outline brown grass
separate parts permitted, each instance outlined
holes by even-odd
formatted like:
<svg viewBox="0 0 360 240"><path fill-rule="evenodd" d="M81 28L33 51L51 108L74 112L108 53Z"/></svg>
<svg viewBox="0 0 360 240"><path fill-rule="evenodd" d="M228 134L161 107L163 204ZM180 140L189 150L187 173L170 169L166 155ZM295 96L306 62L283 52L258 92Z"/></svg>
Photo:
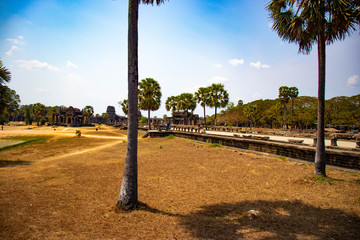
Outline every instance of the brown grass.
<svg viewBox="0 0 360 240"><path fill-rule="evenodd" d="M139 139L139 199L141 203L138 210L128 213L117 213L114 208L120 188L126 147L122 140L83 137L79 138L51 134L45 143L22 146L0 152L0 160L17 161L30 161L32 164L0 168L0 239L240 239L244 238L255 239L359 239L360 213L360 174L328 170L328 179L316 179L313 174L313 167L283 160L224 148L217 148L181 139ZM76 155L65 155L70 153L84 151ZM256 210L258 214L253 214L248 210ZM93 151L83 152L87 149Z"/></svg>

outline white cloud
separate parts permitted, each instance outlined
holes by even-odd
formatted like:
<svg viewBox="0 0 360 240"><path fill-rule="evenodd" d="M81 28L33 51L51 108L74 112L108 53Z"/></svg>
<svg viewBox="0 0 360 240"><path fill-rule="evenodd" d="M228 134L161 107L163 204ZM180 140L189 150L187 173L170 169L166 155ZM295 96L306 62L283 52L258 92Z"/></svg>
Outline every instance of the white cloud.
<svg viewBox="0 0 360 240"><path fill-rule="evenodd" d="M229 59L229 63L233 66L235 67L239 65L243 65L244 63L244 59Z"/></svg>
<svg viewBox="0 0 360 240"><path fill-rule="evenodd" d="M16 46L12 46L9 51L6 52L6 55L11 56L15 50L19 50L20 49Z"/></svg>
<svg viewBox="0 0 360 240"><path fill-rule="evenodd" d="M214 64L213 66L217 68L221 68L223 66L220 64Z"/></svg>
<svg viewBox="0 0 360 240"><path fill-rule="evenodd" d="M59 68L56 67L49 64L45 62L41 62L37 60L17 60L16 63L18 63L20 67L21 67L25 68L29 70L36 69L40 69L54 71L59 71Z"/></svg>
<svg viewBox="0 0 360 240"><path fill-rule="evenodd" d="M78 66L70 61L67 61L66 64L67 64L67 68L76 68L74 69L78 68Z"/></svg>
<svg viewBox="0 0 360 240"><path fill-rule="evenodd" d="M223 83L228 81L228 79L224 77L220 76L216 76L212 77L209 81L210 84L215 83Z"/></svg>
<svg viewBox="0 0 360 240"><path fill-rule="evenodd" d="M258 69L264 68L262 69L269 69L271 68L270 65L263 64L259 61L258 61L255 63L251 62L250 65L251 66Z"/></svg>
<svg viewBox="0 0 360 240"><path fill-rule="evenodd" d="M354 87L352 86L357 86L359 83L359 75L354 75L350 77L347 82L347 86Z"/></svg>
<svg viewBox="0 0 360 240"><path fill-rule="evenodd" d="M20 41L24 39L23 36L19 36L16 38L10 38L6 39L7 41L13 44L19 45L20 44L24 44L24 42Z"/></svg>

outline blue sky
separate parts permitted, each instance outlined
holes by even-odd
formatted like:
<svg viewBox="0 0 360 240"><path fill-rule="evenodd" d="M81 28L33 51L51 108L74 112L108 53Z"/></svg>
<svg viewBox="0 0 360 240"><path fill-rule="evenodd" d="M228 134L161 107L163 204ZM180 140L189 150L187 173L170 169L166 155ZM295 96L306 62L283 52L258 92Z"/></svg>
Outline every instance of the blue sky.
<svg viewBox="0 0 360 240"><path fill-rule="evenodd" d="M158 7L141 5L139 12L139 80L150 76L160 83L163 94L161 108L151 116L171 115L165 109L165 102L167 97L187 92L194 93L200 86L207 86L214 82L223 83L230 96L230 101L236 102L241 98L245 103L258 99L277 99L279 86L297 86L301 95L317 96L317 46L313 45L313 51L308 55L298 54L298 46L282 41L271 29L271 21L265 7L268 1L255 0L171 0ZM0 5L0 57L4 65L12 72L12 80L9 86L17 91L24 105L39 102L48 105L63 105L81 108L91 104L97 113L105 112L108 105L115 106L118 114L123 115L117 101L127 99L127 16L128 0L1 0ZM326 99L338 96L351 96L360 93L360 37L358 29L344 40L327 46ZM195 111L202 116L202 109L199 105ZM207 114L213 114L214 109L207 109Z"/></svg>

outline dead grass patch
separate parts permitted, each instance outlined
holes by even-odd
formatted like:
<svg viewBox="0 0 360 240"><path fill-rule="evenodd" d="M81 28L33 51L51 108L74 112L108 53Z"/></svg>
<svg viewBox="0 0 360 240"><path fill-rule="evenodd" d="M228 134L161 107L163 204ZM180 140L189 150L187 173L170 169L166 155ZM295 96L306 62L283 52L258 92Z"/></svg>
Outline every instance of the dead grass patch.
<svg viewBox="0 0 360 240"><path fill-rule="evenodd" d="M48 161L38 161L50 154L57 154L62 150L71 151L108 144L110 140L84 137L65 140L50 138L46 143L7 150L0 153L0 158L13 159L32 159L34 164L0 169L0 239L239 239L243 238L258 239L358 239L360 222L360 175L332 170L328 170L329 179L318 182L313 174L313 167L305 165L299 166L294 163L270 157L265 157L229 149L208 147L202 144L180 139L139 139L139 197L140 203L136 211L117 213L115 207L121 183L126 147L122 142L100 150Z"/></svg>

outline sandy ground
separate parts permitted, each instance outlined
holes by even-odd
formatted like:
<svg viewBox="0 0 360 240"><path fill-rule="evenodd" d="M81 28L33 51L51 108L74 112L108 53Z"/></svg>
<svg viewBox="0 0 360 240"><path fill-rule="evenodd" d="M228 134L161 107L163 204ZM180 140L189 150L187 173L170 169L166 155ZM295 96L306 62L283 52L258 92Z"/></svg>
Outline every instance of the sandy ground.
<svg viewBox="0 0 360 240"><path fill-rule="evenodd" d="M50 128L36 128L31 130L17 129L5 129L0 138L18 135L46 136L46 141L0 151L0 161L28 162L29 164L0 168L0 239L7 239L360 239L359 231L360 221L360 174L328 169L329 178L321 179L314 178L312 166L225 148L218 148L181 139L140 139L138 159L139 167L139 199L142 203L136 211L125 213L118 213L114 208L120 189L126 149L125 132L110 128L104 128L97 131L93 129L80 129L86 137L76 138L74 128L59 128L55 131Z"/></svg>

